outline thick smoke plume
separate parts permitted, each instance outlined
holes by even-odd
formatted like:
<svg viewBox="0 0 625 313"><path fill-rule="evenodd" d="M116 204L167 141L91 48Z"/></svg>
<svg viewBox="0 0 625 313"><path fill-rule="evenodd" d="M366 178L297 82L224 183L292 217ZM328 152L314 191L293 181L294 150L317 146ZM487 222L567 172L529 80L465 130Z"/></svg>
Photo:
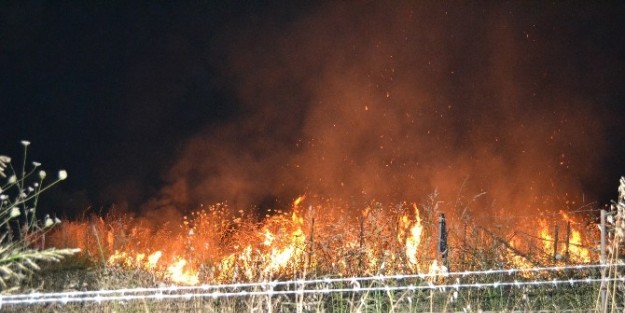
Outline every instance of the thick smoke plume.
<svg viewBox="0 0 625 313"><path fill-rule="evenodd" d="M168 184L157 198L145 206L150 211L195 209L200 204L226 200L236 208L249 208L274 199L292 200L298 194L308 193L356 201L422 201L436 189L444 202L481 195L479 209L564 209L581 205L583 182L593 176L592 168L601 160L602 134L599 112L593 112L593 99L584 92L589 68L594 67L594 59L571 61L577 49L586 49L576 42L576 24L563 18L580 12L540 11L510 3L486 8L479 5L415 4L393 5L365 1L357 5L341 3L321 6L295 19L268 17L245 27L237 27L214 44L221 70L237 92L237 117L211 126L192 138L167 176Z"/></svg>

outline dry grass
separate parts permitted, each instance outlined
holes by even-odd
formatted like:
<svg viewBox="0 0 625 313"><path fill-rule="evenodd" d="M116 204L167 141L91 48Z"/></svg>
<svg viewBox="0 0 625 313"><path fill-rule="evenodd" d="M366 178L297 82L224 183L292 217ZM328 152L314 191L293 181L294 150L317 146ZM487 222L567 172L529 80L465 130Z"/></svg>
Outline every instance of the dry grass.
<svg viewBox="0 0 625 313"><path fill-rule="evenodd" d="M410 289L400 287L436 284L487 284L534 280L564 280L599 276L598 270L569 271L466 276L455 278L442 275L434 279L415 278L392 280L373 280L356 285L344 282L311 284L307 289L347 289L341 292L263 296L239 296L228 298L209 297L159 301L151 300L56 304L21 307L33 312L74 311L93 310L103 312L160 312L167 311L208 312L379 312L517 311L534 311L547 310L587 312L595 308L600 284L568 284L509 287ZM405 252L406 229L402 230L397 220L408 214L414 214L412 205L404 203L386 206L375 202L366 207L365 214L348 214L349 206L334 206L335 214L315 215L315 211L328 206L312 207L302 214L308 222L301 225L307 238L296 260L277 271L266 271L268 248L260 246L250 254L238 254L229 272L218 271L219 259L199 253L204 262L199 267L202 281L213 282L278 281L291 278L312 279L403 273L422 273L428 271L429 262L436 257L436 236L438 229L436 200L421 206L422 218L423 235L417 257L423 263L411 264ZM132 218L114 214L108 217L92 217L82 222L66 223L54 236L66 244L89 244L82 256L70 259L75 269L59 268L47 270L45 276L35 280L25 287L41 290L93 290L170 285L160 273L132 266L112 265L105 261L115 249L143 247L143 242L133 246L133 236L148 235L155 240L172 236L171 229L161 233L132 223ZM541 240L516 248L511 246L508 235L504 228L489 229L473 223L469 217L460 225L449 225L450 242L449 267L454 271L517 267L522 260L528 266L565 265L572 260L565 258L554 260L551 251L544 251ZM269 229L275 233L292 234L292 217L287 213L274 215L262 224L240 217L235 224L238 232L224 231L218 234L229 254L240 250L232 246L262 240L257 234ZM186 242L196 249L201 246L201 227L213 231L208 222L222 224L220 212L230 211L219 206L186 220L195 231L195 238ZM291 235L272 242L277 245L291 243ZM292 284L281 286L278 290L298 290L301 286ZM365 287L381 287L381 290L365 291ZM263 291L259 287L247 291Z"/></svg>
<svg viewBox="0 0 625 313"><path fill-rule="evenodd" d="M27 250L40 240L29 240L25 246L8 248L24 258L12 257L13 263L36 267L21 269L21 291L75 291L143 287L167 286L172 283L166 272L167 264L177 257L187 260L201 282L226 283L320 279L321 282L307 286L306 290L343 290L339 292L294 293L275 295L238 295L234 297L194 297L175 300L144 300L13 306L3 306L4 311L55 312L81 312L85 311L112 312L362 312L536 311L547 310L585 312L596 309L601 284L545 284L519 287L505 286L506 282L541 280L562 280L598 277L601 273L593 269L550 272L479 275L448 277L445 272L575 264L598 261L598 252L593 248L598 238L597 230L575 222L576 216L552 215L520 220L509 214L497 216L497 224L485 223L470 214L469 204L458 200L450 207L444 207L434 193L425 204L404 203L385 205L375 202L359 207L309 196L305 205L297 204L287 212L275 211L260 219L220 203L193 213L179 222L171 221L158 227L131 215L112 212L105 216L91 216L81 221L65 222L52 232L41 222L32 224L31 239L46 236L46 244L61 248L82 247L82 254L65 259L64 263L47 265L39 275L33 275L33 269L38 269L37 261L59 259L66 250ZM625 189L624 180L619 201L614 207L611 263L622 262L623 234L617 231L622 226ZM327 282L328 278L429 273L433 259L438 262L439 276L427 278L418 277L360 282ZM447 215L448 247L446 258L438 251L439 215L442 211L462 213ZM622 285L613 284L606 286L613 309L624 307ZM146 254L163 251L162 265L149 268L143 264ZM428 288L429 285L487 284L484 288ZM303 290L301 285L290 283L275 288L280 291ZM614 267L607 275L619 279L624 275ZM583 235L583 241L573 242L573 230ZM128 258L111 259L120 251L127 253ZM16 190L24 190L26 174L21 180ZM589 254L586 260L575 248L585 249ZM260 285L246 291L265 291ZM546 229L543 233L537 232L536 225ZM283 255L287 262L279 263ZM555 237L556 227L561 232Z"/></svg>
<svg viewBox="0 0 625 313"><path fill-rule="evenodd" d="M58 178L50 182L46 181L46 172L39 168L40 164L33 161L32 166L26 167L27 148L30 143L26 141L21 141L25 149L20 171L16 171L11 163L11 158L0 155L0 291L6 292L18 288L23 280L29 278L41 269L39 264L47 262L56 262L79 251L71 248L63 249L50 248L46 249L40 249L45 236L60 220L46 215L42 221L37 218L37 205L40 194L66 178L68 174L63 170L59 171Z"/></svg>

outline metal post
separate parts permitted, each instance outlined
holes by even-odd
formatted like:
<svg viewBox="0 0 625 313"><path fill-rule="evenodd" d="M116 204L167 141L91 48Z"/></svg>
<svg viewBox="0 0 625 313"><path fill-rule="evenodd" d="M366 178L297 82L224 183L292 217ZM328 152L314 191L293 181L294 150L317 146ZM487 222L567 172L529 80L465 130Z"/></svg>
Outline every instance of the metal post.
<svg viewBox="0 0 625 313"><path fill-rule="evenodd" d="M554 231L554 238L553 257L553 262L556 263L558 259L558 235L559 237L558 230L558 226L556 223Z"/></svg>
<svg viewBox="0 0 625 313"><path fill-rule="evenodd" d="M462 269L466 268L465 257L466 251L466 247L468 247L467 240L467 223L465 222L463 226L463 247L461 251L462 251L460 264L462 264Z"/></svg>
<svg viewBox="0 0 625 313"><path fill-rule="evenodd" d="M600 215L600 223L601 228L600 239L600 262L603 266L607 263L606 250L606 238L607 234L606 229L606 219L607 211L602 209ZM607 286L605 280L606 268L602 266L601 271L601 276L602 278L600 290L601 303L601 307L600 312L607 313Z"/></svg>
<svg viewBox="0 0 625 313"><path fill-rule="evenodd" d="M449 272L448 262L447 258L448 256L447 235L445 215L441 212L439 219L439 231L438 242L439 240L438 249L438 253L443 264L443 265L447 267Z"/></svg>
<svg viewBox="0 0 625 313"><path fill-rule="evenodd" d="M312 260L314 252L314 243L315 245L314 238L314 229L315 219L314 216L311 220L310 235L310 246L308 250L309 254L308 259L309 257L309 265Z"/></svg>
<svg viewBox="0 0 625 313"><path fill-rule="evenodd" d="M365 243L364 224L365 220L365 216L361 216L360 223L360 243L358 267L358 275L362 275L363 271L362 266L363 268L363 256L365 253L364 247Z"/></svg>
<svg viewBox="0 0 625 313"><path fill-rule="evenodd" d="M570 245L571 227L571 222L569 221L568 220L567 224L566 243L566 247L565 258L568 262L570 250Z"/></svg>

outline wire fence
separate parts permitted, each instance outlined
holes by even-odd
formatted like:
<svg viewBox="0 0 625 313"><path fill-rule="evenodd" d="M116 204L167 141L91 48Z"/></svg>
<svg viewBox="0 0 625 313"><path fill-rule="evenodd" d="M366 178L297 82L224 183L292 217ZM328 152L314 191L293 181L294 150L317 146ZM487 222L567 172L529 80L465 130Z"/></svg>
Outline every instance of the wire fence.
<svg viewBox="0 0 625 313"><path fill-rule="evenodd" d="M610 265L587 264L581 265L526 268L497 269L477 271L444 272L425 274L395 275L386 275L340 278L303 279L226 284L207 284L196 286L180 286L174 285L162 287L142 288L128 288L108 290L76 291L41 293L37 292L21 294L0 295L0 309L6 305L27 305L52 303L63 304L81 302L91 302L100 303L109 301L166 300L188 300L206 298L212 299L246 297L257 297L292 296L317 294L383 292L414 291L459 291L463 289L513 288L544 286L555 288L563 286L572 287L577 285L616 282L625 283L625 277L613 278L589 276L580 277L558 278L560 274L566 272L570 274L585 270L584 275L595 273L608 268L621 268L625 265ZM542 278L530 279L524 278L530 274L542 274L544 278L548 273L557 273L556 278L546 279ZM490 277L487 282L462 282L475 277Z"/></svg>
<svg viewBox="0 0 625 313"><path fill-rule="evenodd" d="M157 287L55 292L37 292L0 295L0 310L18 310L52 306L56 310L71 311L70 307L78 305L79 310L110 304L123 306L134 303L150 303L170 305L174 302L202 302L201 311L229 300L251 302L258 306L258 298L264 299L260 305L268 305L260 311L269 310L270 306L275 306L278 311L299 312L303 310L284 310L284 304L288 307L295 302L304 303L337 302L348 302L350 307L364 305L369 294L378 294L390 298L379 302L391 303L391 307L402 301L406 302L429 300L430 306L415 306L417 312L427 309L432 313L435 307L445 312L448 304L463 301L455 299L465 297L463 305L469 306L473 303L488 302L482 308L499 309L513 311L518 308L547 312L543 308L551 306L562 312L571 308L583 311L590 310L598 290L609 284L625 286L625 277L617 275L609 276L604 275L605 271L622 272L624 264L583 264L556 266L543 266L539 263L533 267L448 272L447 268L441 267L431 273L365 276L308 278L225 284L206 284L195 286L172 285ZM517 233L539 240L554 243L554 264L558 250L558 231L556 223L554 239L546 239L522 232ZM573 301L575 305L547 303L543 300L533 301L532 296L540 299L560 297L567 301ZM446 231L441 231L438 240L445 243L438 253L447 252ZM565 242L567 251L570 246L583 246L570 241L568 233ZM583 296L570 297L566 295L583 292ZM170 310L157 306L155 311ZM234 311L239 311L239 304L234 304ZM473 311L462 306L463 311ZM120 311L104 309L105 312ZM352 310L339 310L343 312L352 312ZM493 293L500 293L498 299ZM619 305L625 304L620 298ZM456 309L461 307L452 305Z"/></svg>

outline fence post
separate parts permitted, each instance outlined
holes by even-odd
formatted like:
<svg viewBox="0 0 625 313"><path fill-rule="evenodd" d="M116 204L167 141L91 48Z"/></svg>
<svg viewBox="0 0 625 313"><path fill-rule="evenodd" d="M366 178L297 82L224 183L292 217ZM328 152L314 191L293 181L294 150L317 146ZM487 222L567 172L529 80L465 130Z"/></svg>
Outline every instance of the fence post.
<svg viewBox="0 0 625 313"><path fill-rule="evenodd" d="M606 219L607 211L602 208L600 215L600 224L601 228L600 237L600 261L601 265L605 265L607 263L606 250L606 238L607 234L606 229ZM600 312L607 313L607 286L605 280L606 268L602 266L601 271L601 276L602 278L600 290L601 303L601 307Z"/></svg>
<svg viewBox="0 0 625 313"><path fill-rule="evenodd" d="M556 263L558 259L558 238L559 234L558 233L558 228L557 221L554 230L554 238L553 257L553 262Z"/></svg>
<svg viewBox="0 0 625 313"><path fill-rule="evenodd" d="M462 264L462 269L465 269L466 267L466 256L465 258L466 251L466 247L468 247L467 240L467 224L468 223L464 222L463 227L463 248L461 249L462 253L461 257L460 264Z"/></svg>
<svg viewBox="0 0 625 313"><path fill-rule="evenodd" d="M447 270L450 271L448 261L448 252L447 237L446 222L444 214L440 212L439 221L439 225L438 248L438 252L439 256L442 261L444 266L447 267Z"/></svg>
<svg viewBox="0 0 625 313"><path fill-rule="evenodd" d="M310 246L308 250L308 259L309 265L312 261L312 260L314 253L314 243L315 245L314 238L314 229L315 219L314 216L311 220L310 235Z"/></svg>
<svg viewBox="0 0 625 313"><path fill-rule="evenodd" d="M571 223L569 220L567 223L566 242L566 247L565 258L567 261L568 263L569 257L570 245L571 227Z"/></svg>
<svg viewBox="0 0 625 313"><path fill-rule="evenodd" d="M362 275L363 271L362 267L363 265L363 256L365 252L364 248L365 242L364 226L366 215L366 213L361 216L360 221L360 235L359 233L360 241L359 251L358 270L358 275Z"/></svg>

